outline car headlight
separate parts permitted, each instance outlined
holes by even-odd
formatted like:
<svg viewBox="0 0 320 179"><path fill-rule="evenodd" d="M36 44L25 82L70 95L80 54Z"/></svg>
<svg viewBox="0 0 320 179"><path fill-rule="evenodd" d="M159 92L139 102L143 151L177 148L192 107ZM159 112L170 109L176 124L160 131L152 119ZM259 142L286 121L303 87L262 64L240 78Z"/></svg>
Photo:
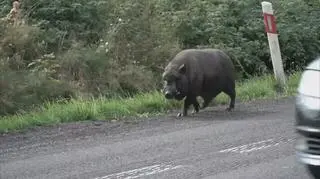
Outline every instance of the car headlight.
<svg viewBox="0 0 320 179"><path fill-rule="evenodd" d="M320 117L320 98L317 98L304 95L300 94L296 96L296 103L299 109L303 114L305 116L310 119L315 119Z"/></svg>
<svg viewBox="0 0 320 179"><path fill-rule="evenodd" d="M300 83L298 87L298 91L301 95L302 94L309 96L312 96L318 98L320 98L320 71L312 70L307 70L302 74L301 78Z"/></svg>
<svg viewBox="0 0 320 179"><path fill-rule="evenodd" d="M313 119L319 117L320 113L320 71L308 70L306 70L302 75L298 89L298 93L299 93L296 98L296 101L297 105L303 114L307 117L311 119Z"/></svg>

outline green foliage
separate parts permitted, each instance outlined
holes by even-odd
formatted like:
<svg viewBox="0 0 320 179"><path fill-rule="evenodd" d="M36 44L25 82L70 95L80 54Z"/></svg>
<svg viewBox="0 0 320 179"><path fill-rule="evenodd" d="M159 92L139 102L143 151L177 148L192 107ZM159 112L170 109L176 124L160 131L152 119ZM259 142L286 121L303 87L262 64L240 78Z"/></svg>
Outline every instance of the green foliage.
<svg viewBox="0 0 320 179"><path fill-rule="evenodd" d="M88 1L82 0L70 1L52 0L54 1L39 0L27 0L23 2L23 7L28 18L30 23L36 24L42 29L47 29L45 38L43 39L47 44L49 50L59 50L71 47L73 40L82 41L87 45L97 42L103 34L104 27L105 27L107 22L108 16L103 16L109 14L100 14L99 8L107 4L103 1Z"/></svg>
<svg viewBox="0 0 320 179"><path fill-rule="evenodd" d="M0 72L0 107L0 114L12 114L16 112L22 113L29 110L33 109L43 103L47 101L62 99L69 99L75 96L74 90L69 85L62 81L51 80L45 77L46 74L41 73L17 72Z"/></svg>
<svg viewBox="0 0 320 179"><path fill-rule="evenodd" d="M79 87L84 87L83 90L86 90L95 96L102 94L105 96L111 96L115 93L119 94L129 93L145 92L155 87L155 83L151 71L141 66L134 65L130 64L122 65L118 62L114 63L105 53L104 51L97 51L93 49L77 47L56 58L60 65L59 74L59 78L65 81L72 81L77 83Z"/></svg>
<svg viewBox="0 0 320 179"><path fill-rule="evenodd" d="M9 86L0 90L7 91L0 94L2 102L6 107L0 113L2 115L28 109L27 107L42 104L44 100L55 101L64 97L66 93L82 97L95 97L99 96L110 97L120 95L130 95L161 88L161 73L168 62L180 49L208 47L223 49L232 57L240 80L272 72L272 65L270 57L268 43L264 28L261 6L261 0L216 0L212 1L204 0L103 0L95 1L75 0L71 1L23 0L22 7L24 18L27 23L21 26L15 27L8 26L5 22L0 21L0 66L2 81L2 85ZM320 2L316 0L272 0L277 20L279 39L285 70L288 74L301 69L318 55L320 51L320 12ZM10 10L12 1L0 0L0 14L3 18ZM31 88L32 93L23 91ZM39 85L34 85L34 81L38 81ZM12 87L19 84L18 88ZM49 89L55 90L54 94Z"/></svg>
<svg viewBox="0 0 320 179"><path fill-rule="evenodd" d="M317 0L304 1L296 0L288 1L281 1L277 2L277 12L279 24L278 26L280 37L280 46L283 56L285 70L290 71L299 70L304 67L306 63L308 63L315 58L320 55L320 30L319 32L320 24L320 2Z"/></svg>

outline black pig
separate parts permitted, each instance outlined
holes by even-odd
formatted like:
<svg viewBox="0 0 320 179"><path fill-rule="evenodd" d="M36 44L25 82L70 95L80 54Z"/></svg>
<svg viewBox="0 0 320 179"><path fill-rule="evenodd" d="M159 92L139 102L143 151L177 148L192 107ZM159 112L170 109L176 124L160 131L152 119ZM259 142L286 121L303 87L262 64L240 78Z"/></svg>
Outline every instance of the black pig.
<svg viewBox="0 0 320 179"><path fill-rule="evenodd" d="M182 100L185 98L182 114L180 112L177 116L187 116L187 112L190 105L193 104L194 112L198 113L200 109L206 108L213 98L215 98L219 93L224 92L229 96L231 100L229 106L226 110L230 111L234 108L235 104L236 91L235 90L235 68L229 56L221 50L215 49L188 49L180 52L173 58L166 67L162 76L164 83L164 87L163 91L165 98L170 99ZM199 96L203 98L204 102L201 108L196 98Z"/></svg>

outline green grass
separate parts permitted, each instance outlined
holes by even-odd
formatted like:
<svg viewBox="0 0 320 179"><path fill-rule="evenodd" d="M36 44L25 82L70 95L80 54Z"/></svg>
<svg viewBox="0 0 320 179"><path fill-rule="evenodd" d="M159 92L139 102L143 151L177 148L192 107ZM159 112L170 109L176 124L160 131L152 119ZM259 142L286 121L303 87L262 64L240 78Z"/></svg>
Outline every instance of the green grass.
<svg viewBox="0 0 320 179"><path fill-rule="evenodd" d="M162 113L170 109L180 108L182 103L175 101L167 101L160 92L156 91L146 94L141 94L132 98L120 99L104 99L104 98L88 100L73 100L66 104L60 104L48 103L38 110L30 113L4 117L0 118L0 133L22 130L35 126L53 125L65 122L92 120L105 120L120 119L124 117L146 115L151 114ZM290 96L294 94L300 78L301 73L296 73L289 76L287 87L283 94L279 95L274 90L274 82L272 74L261 77L256 77L246 81L237 84L237 99L244 101L269 98L277 98L283 96ZM222 93L214 100L218 104L227 104L229 100L228 96Z"/></svg>

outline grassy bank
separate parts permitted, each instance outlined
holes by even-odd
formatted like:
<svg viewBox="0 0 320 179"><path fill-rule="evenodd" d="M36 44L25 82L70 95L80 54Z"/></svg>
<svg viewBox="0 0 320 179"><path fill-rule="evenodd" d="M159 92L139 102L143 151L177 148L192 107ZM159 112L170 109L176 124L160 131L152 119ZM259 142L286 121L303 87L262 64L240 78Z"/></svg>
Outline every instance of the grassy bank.
<svg viewBox="0 0 320 179"><path fill-rule="evenodd" d="M162 94L156 91L151 93L138 95L129 99L104 99L82 100L74 100L66 104L56 104L48 103L38 110L27 114L23 114L12 116L4 117L0 119L0 133L26 129L35 126L51 125L65 122L91 120L107 120L118 119L129 116L136 116L154 114L164 112L169 109L180 108L181 102L171 101L165 100ZM273 91L273 76L267 75L268 76L259 77L248 80L237 84L237 100L246 101L256 99L273 98L280 97ZM282 96L289 96L294 94L300 77L300 73L296 73L288 77L288 87ZM228 104L229 99L225 94L221 94L215 99L215 103L220 104Z"/></svg>

